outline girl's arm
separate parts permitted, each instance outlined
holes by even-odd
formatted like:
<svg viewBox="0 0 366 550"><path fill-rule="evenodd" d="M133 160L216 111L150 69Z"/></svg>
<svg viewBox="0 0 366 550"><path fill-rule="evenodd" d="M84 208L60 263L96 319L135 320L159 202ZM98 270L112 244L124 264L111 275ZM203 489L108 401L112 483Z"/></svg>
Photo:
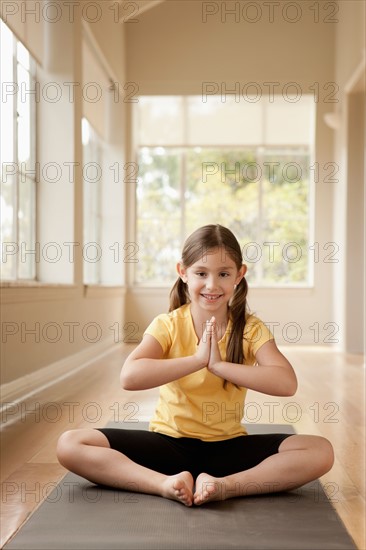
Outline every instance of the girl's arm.
<svg viewBox="0 0 366 550"><path fill-rule="evenodd" d="M278 349L274 340L270 340L261 346L256 355L257 365L253 366L235 364L222 361L210 362L208 367L211 372L239 386L254 390L263 393L274 396L291 396L295 394L297 389L297 379L294 371L290 363ZM217 345L217 339L214 332L211 339L211 346L215 349ZM215 353L211 352L211 356L217 356Z"/></svg>
<svg viewBox="0 0 366 550"><path fill-rule="evenodd" d="M210 340L205 333L202 338L195 354L191 356L171 359L163 359L163 350L160 344L153 336L146 334L141 342L127 358L122 368L120 376L120 382L123 389L130 390L141 390L153 388L167 383L202 369L208 365L210 350Z"/></svg>

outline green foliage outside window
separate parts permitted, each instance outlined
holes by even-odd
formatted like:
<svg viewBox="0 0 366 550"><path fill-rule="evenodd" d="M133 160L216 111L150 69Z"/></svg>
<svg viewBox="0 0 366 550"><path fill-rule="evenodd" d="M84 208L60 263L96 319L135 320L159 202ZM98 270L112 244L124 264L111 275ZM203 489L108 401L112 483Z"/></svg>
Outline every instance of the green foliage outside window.
<svg viewBox="0 0 366 550"><path fill-rule="evenodd" d="M196 228L209 223L219 223L230 228L238 238L243 250L244 261L248 266L248 283L255 286L304 285L309 284L308 259L309 235L309 153L303 148L289 150L271 148L236 149L228 148L190 148L142 147L138 157L139 175L137 190L137 238L139 249L139 262L136 267L136 282L142 284L171 284L176 278L175 263L179 260L183 241Z"/></svg>

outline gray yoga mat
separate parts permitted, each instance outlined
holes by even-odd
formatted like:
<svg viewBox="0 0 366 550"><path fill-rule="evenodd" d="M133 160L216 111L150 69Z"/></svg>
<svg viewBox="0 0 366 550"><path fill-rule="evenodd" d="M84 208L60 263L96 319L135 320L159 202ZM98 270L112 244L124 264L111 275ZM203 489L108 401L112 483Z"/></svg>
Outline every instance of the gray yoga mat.
<svg viewBox="0 0 366 550"><path fill-rule="evenodd" d="M312 482L293 492L232 499L226 501L209 503L201 507L187 507L177 502L159 497L96 486L76 475L68 473L9 543L4 546L5 550L36 549L65 549L76 550L80 549L171 550L223 550L236 549L321 550L356 549L353 542L327 497L319 481ZM291 426L248 424L248 433L295 433ZM135 429L147 429L147 422L117 424L112 423L107 426Z"/></svg>

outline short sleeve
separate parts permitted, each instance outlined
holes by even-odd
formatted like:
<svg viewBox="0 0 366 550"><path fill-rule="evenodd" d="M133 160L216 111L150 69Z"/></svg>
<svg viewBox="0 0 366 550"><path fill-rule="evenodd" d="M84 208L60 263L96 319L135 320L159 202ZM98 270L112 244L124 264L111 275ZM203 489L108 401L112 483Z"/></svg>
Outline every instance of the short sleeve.
<svg viewBox="0 0 366 550"><path fill-rule="evenodd" d="M150 324L144 332L144 334L148 334L154 337L160 344L163 350L164 355L168 352L170 348L172 343L171 326L171 320L167 314L163 314L156 317Z"/></svg>
<svg viewBox="0 0 366 550"><path fill-rule="evenodd" d="M273 335L267 326L259 319L251 314L247 320L244 331L244 347L246 348L245 357L247 358L248 356L255 359L255 355L262 345L269 341L274 339Z"/></svg>

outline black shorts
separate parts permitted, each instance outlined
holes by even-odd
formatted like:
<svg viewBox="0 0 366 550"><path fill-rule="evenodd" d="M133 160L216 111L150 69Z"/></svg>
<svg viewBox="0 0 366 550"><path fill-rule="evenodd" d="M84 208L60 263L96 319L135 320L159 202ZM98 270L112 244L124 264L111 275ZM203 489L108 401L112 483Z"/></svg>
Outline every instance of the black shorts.
<svg viewBox="0 0 366 550"><path fill-rule="evenodd" d="M281 442L292 434L273 434L245 435L222 441L208 442L193 438L175 438L164 434L142 430L111 428L97 429L106 436L111 448L123 453L133 461L150 469L168 475L173 475L186 470L190 471L195 479L202 471L215 477L221 477L252 468L270 456L277 453Z"/></svg>

